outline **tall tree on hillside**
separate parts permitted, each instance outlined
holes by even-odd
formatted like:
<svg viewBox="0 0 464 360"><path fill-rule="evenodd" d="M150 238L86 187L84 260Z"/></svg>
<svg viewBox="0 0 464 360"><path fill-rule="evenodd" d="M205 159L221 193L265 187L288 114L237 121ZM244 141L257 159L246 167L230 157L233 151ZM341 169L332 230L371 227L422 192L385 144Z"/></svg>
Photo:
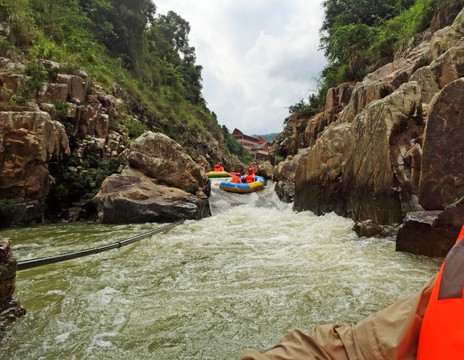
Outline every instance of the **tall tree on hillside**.
<svg viewBox="0 0 464 360"><path fill-rule="evenodd" d="M87 15L92 21L92 27L91 32L97 41L105 45L111 55L122 59L125 65L134 70L135 65L143 51L143 43L144 33L149 25L153 24L156 8L151 0L79 0L80 5Z"/></svg>
<svg viewBox="0 0 464 360"><path fill-rule="evenodd" d="M359 78L363 74L359 71L365 68L369 61L367 52L370 47L375 36L375 25L396 16L404 10L414 4L414 0L386 0L382 1L372 0L324 0L322 4L325 9L325 15L321 29L321 47L324 51L332 71L336 68L339 73L340 80L351 80Z"/></svg>
<svg viewBox="0 0 464 360"><path fill-rule="evenodd" d="M203 104L205 103L201 93L202 85L201 83L202 79L201 75L202 67L196 64L195 48L190 46L188 36L190 31L190 27L189 23L173 11L169 11L166 15L161 15L156 18L153 25L146 34L150 45L150 52L162 61L172 65L175 73L167 72L171 76L163 81L180 81L184 91L184 95L187 100L194 104Z"/></svg>

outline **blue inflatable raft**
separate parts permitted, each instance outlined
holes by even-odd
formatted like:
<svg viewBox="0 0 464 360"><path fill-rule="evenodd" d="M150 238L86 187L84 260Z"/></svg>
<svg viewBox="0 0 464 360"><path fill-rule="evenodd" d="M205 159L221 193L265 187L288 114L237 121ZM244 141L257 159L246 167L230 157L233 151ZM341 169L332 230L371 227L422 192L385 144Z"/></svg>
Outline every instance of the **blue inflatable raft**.
<svg viewBox="0 0 464 360"><path fill-rule="evenodd" d="M248 193L263 189L264 185L264 178L260 176L255 176L255 181L251 183L233 183L229 180L225 181L222 181L219 186L221 190L238 193ZM242 177L242 181L243 179L245 177Z"/></svg>

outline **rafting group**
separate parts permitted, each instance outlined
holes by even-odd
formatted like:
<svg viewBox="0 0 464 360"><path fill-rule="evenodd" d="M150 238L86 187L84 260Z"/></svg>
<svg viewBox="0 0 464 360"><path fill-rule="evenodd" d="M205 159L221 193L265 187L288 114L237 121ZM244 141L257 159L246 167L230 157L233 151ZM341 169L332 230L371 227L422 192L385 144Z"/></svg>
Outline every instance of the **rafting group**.
<svg viewBox="0 0 464 360"><path fill-rule="evenodd" d="M209 178L228 178L223 181L219 184L220 189L225 191L239 193L248 193L263 189L265 183L264 178L255 174L257 167L252 167L248 168L247 173L243 175L239 172L233 170L230 172L226 172L220 162L215 165L213 170L206 173Z"/></svg>

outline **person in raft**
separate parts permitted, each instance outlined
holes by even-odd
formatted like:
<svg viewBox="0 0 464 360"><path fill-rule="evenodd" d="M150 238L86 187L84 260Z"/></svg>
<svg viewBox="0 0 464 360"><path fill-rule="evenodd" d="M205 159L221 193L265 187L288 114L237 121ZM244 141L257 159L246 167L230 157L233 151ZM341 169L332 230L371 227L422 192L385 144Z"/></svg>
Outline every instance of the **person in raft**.
<svg viewBox="0 0 464 360"><path fill-rule="evenodd" d="M245 177L245 182L247 183L251 183L255 181L255 179L253 171L251 168L248 168L248 171Z"/></svg>
<svg viewBox="0 0 464 360"><path fill-rule="evenodd" d="M242 183L241 174L242 173L236 173L232 179L231 180L232 183Z"/></svg>
<svg viewBox="0 0 464 360"><path fill-rule="evenodd" d="M233 168L230 172L230 175L233 176L237 173L235 171Z"/></svg>
<svg viewBox="0 0 464 360"><path fill-rule="evenodd" d="M464 225L455 244L448 254L438 274L427 282L420 292L399 301L389 307L371 315L358 323L341 326L328 324L315 326L309 334L295 329L282 338L280 342L267 352L261 354L249 348L243 354L240 360L289 360L293 359L324 360L449 360L464 359L464 300L463 296L464 276L464 239Z"/></svg>
<svg viewBox="0 0 464 360"><path fill-rule="evenodd" d="M214 171L224 171L224 169L219 161L214 167Z"/></svg>

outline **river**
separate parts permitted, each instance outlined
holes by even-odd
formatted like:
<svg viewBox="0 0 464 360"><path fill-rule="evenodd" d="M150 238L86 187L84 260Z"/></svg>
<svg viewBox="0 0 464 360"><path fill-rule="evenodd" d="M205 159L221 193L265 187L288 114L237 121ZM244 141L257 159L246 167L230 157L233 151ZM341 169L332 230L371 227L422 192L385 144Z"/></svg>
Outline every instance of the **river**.
<svg viewBox="0 0 464 360"><path fill-rule="evenodd" d="M158 234L122 248L86 257L18 272L16 294L27 310L27 315L10 328L0 344L2 359L80 359L230 360L238 358L245 348L250 347L263 351L271 347L286 333L296 327L307 332L314 324L355 322L418 290L439 268L441 260L395 252L393 238L358 238L352 230L353 221L331 214L318 217L310 212L293 213L291 205L279 201L270 182L264 190L251 194L230 194L219 190L215 179L210 201L213 216L199 221L187 221L163 234ZM65 253L107 244L152 230L161 224L123 225L125 226L87 224L64 224L2 231L0 235L9 238L16 258L21 260Z"/></svg>

